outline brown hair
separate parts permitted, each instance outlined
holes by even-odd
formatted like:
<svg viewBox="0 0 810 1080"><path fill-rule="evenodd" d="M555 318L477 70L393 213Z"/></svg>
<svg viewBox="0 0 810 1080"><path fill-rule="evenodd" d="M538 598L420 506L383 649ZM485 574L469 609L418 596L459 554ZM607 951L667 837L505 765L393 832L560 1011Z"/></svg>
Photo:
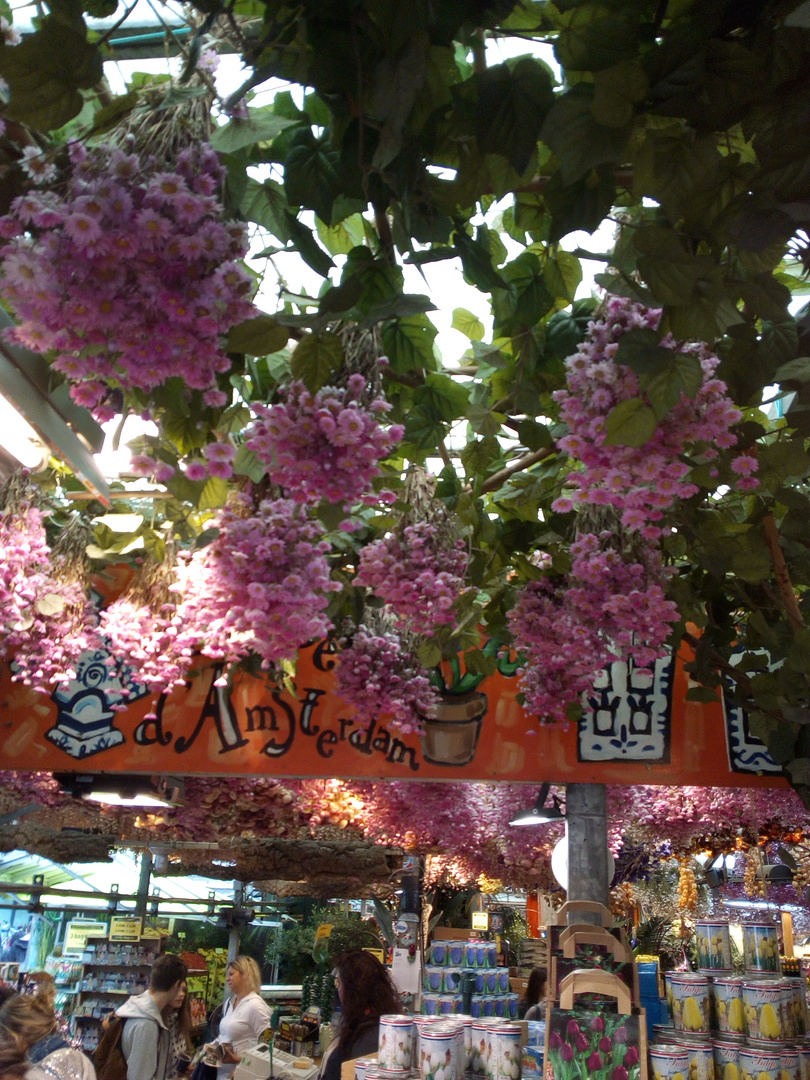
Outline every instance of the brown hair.
<svg viewBox="0 0 810 1080"><path fill-rule="evenodd" d="M187 966L179 955L167 953L158 957L152 967L150 979L150 989L157 991L169 991L179 982L186 980L188 972Z"/></svg>
<svg viewBox="0 0 810 1080"><path fill-rule="evenodd" d="M43 971L30 972L26 976L26 982L35 984L36 988L35 993L36 997L51 1007L54 1007L56 993L55 982L52 975Z"/></svg>
<svg viewBox="0 0 810 1080"><path fill-rule="evenodd" d="M47 1001L35 995L18 995L8 998L0 1010L0 1074L15 1074L15 1067L22 1063L30 1047L56 1030L58 1025L53 1009Z"/></svg>
<svg viewBox="0 0 810 1080"><path fill-rule="evenodd" d="M537 967L532 970L527 983L525 1001L528 1008L541 1002L541 996L545 997L544 991L547 980L547 969L544 967Z"/></svg>
<svg viewBox="0 0 810 1080"><path fill-rule="evenodd" d="M182 1004L176 1012L178 1031L185 1043L186 1048L190 1054L192 1050L191 1033L192 1028L190 1003L187 984L184 981L185 993Z"/></svg>
<svg viewBox="0 0 810 1080"><path fill-rule="evenodd" d="M338 1044L341 1051L347 1050L358 1035L370 1027L377 1025L381 1015L404 1012L399 994L384 966L369 951L353 950L344 953L336 960L335 971L340 978L343 987L341 1020L338 1032Z"/></svg>

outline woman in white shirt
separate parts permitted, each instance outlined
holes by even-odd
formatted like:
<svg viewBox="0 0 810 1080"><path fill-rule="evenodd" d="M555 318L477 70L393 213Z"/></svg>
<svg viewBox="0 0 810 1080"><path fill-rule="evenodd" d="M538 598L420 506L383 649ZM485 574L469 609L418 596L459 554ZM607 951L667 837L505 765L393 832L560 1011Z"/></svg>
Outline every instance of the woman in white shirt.
<svg viewBox="0 0 810 1080"><path fill-rule="evenodd" d="M260 983L260 970L255 960L246 956L239 956L227 966L226 981L232 995L223 1008L218 1038L219 1044L230 1044L231 1052L226 1051L223 1057L223 1064L218 1067L216 1080L225 1080L232 1075L244 1052L257 1043L271 1024L271 1010L259 995Z"/></svg>

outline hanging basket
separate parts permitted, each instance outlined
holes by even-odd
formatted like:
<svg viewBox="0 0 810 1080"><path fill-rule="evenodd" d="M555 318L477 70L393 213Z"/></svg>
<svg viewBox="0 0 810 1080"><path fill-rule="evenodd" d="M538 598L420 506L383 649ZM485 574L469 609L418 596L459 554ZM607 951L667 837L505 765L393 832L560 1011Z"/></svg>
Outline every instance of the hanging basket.
<svg viewBox="0 0 810 1080"><path fill-rule="evenodd" d="M423 756L428 763L447 766L459 766L467 764L474 758L484 716L489 705L485 693L475 691L467 694L457 696L445 695L435 708L433 716L422 716L424 734L420 736Z"/></svg>

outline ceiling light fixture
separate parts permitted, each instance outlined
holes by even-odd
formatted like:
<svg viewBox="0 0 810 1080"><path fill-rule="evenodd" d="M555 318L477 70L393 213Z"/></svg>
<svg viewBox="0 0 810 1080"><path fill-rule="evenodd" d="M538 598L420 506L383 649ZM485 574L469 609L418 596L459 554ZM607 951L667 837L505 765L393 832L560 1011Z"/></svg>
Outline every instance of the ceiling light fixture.
<svg viewBox="0 0 810 1080"><path fill-rule="evenodd" d="M541 786L535 805L532 809L521 812L509 822L510 826L527 826L547 824L564 820L564 815L560 807L560 800L555 794L552 798L553 805L549 807L545 806L550 786L548 782L544 782Z"/></svg>
<svg viewBox="0 0 810 1080"><path fill-rule="evenodd" d="M164 807L184 805L184 782L182 778L171 776L157 776L122 774L84 774L58 773L53 775L68 794L86 801L129 807Z"/></svg>

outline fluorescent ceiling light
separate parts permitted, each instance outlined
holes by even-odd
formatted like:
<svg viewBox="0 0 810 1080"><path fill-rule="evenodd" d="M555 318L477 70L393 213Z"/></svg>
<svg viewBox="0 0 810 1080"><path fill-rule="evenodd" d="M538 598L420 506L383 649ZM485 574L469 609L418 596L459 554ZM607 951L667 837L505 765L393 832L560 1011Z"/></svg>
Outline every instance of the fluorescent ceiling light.
<svg viewBox="0 0 810 1080"><path fill-rule="evenodd" d="M64 791L81 800L117 806L162 808L182 805L184 798L184 781L179 777L124 774L82 774L58 773L53 775Z"/></svg>
<svg viewBox="0 0 810 1080"><path fill-rule="evenodd" d="M121 806L164 807L172 805L169 801L163 798L145 793L137 793L131 796L122 795L118 792L91 791L81 796L84 801L94 802L109 805Z"/></svg>

